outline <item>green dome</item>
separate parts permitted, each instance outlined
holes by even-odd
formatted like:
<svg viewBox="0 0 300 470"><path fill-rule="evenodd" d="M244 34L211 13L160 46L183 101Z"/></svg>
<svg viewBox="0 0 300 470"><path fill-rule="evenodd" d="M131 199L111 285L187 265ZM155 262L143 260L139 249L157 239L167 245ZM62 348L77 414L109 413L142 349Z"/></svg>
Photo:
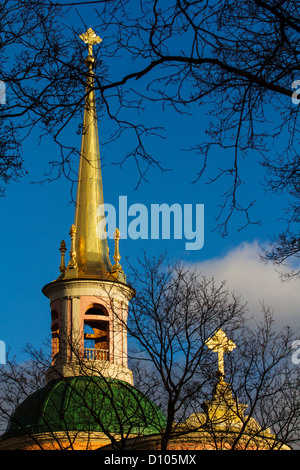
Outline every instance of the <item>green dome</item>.
<svg viewBox="0 0 300 470"><path fill-rule="evenodd" d="M166 419L158 407L143 394L129 384L119 380L93 376L94 377L80 376L53 381L31 395L17 408L9 423L7 430L2 439L14 436L44 432L71 431L79 431L113 433L128 433L141 435L159 433L166 423Z"/></svg>

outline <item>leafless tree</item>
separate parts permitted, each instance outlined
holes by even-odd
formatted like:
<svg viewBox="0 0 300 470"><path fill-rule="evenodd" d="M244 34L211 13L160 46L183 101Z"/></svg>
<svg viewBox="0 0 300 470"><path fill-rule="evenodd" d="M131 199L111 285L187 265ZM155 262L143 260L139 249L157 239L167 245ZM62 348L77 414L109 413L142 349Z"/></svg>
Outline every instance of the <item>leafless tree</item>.
<svg viewBox="0 0 300 470"><path fill-rule="evenodd" d="M244 441L248 428L257 420L261 425L255 429L254 435L261 436L269 427L283 443L299 443L299 371L291 359L291 345L296 333L286 329L276 333L270 309L262 306L262 320L257 325L246 318L245 306L226 288L226 284L216 285L213 279L208 280L199 273L183 267L179 262L167 267L162 257L153 259L145 258L138 269L134 269L133 281L138 293L132 303L129 318L128 332L136 344L136 349L131 353L138 364L140 387L151 396L156 396L159 404L166 414L167 423L162 436L162 449L166 449L173 438L191 431L187 421L190 415L200 416L203 403L210 399L217 382L217 358L206 347L207 340L220 328L225 330L227 335L235 341L237 347L226 359L227 381L232 391L234 404L240 401L248 406L246 417L242 413L239 417L243 424L228 444L229 428L225 434L226 445L233 449L251 447L254 440ZM219 448L220 436L213 420L208 424L201 414L197 428L209 433L211 441Z"/></svg>
<svg viewBox="0 0 300 470"><path fill-rule="evenodd" d="M83 361L79 355L76 364L80 371L75 377L57 376L52 388L53 383L45 383L46 372L52 366L44 351L38 350L31 346L27 346L26 351L29 355L29 360L21 365L10 359L1 370L0 378L1 396L0 406L1 432L7 439L20 436L29 441L31 446L41 450L74 450L80 441L88 451L94 445L95 433L101 434L101 439L112 445L114 450L124 450L128 439L142 435L146 428L157 433L161 432L162 414L154 404L129 384L121 381L116 382L106 375L98 361ZM59 392L54 393L58 386ZM79 352L74 348L73 353Z"/></svg>
<svg viewBox="0 0 300 470"><path fill-rule="evenodd" d="M260 221L253 214L254 198L245 196L241 189L248 178L243 163L254 165L257 157L266 171L266 190L280 191L288 197L286 223L281 233L276 234L265 258L279 263L299 257L299 218L298 189L299 162L297 121L299 109L296 82L299 78L299 9L296 0L206 1L173 0L167 3L162 0L95 0L94 28L105 38L100 48L94 48L97 60L96 86L98 114L110 120L112 132L105 141L121 139L125 132L131 136L131 145L115 163L124 164L129 160L134 160L141 182L152 167L169 168L161 156L150 151L147 137L155 133L164 136L162 129L164 125L155 115L155 125L143 121L142 110L150 104L158 110L169 106L175 113L195 115L200 107L211 120L205 126L206 138L192 144L190 149L198 155L197 166L190 178L195 182L199 179L213 183L225 182L226 187L217 218L217 226L221 235L227 236L230 222L236 217L241 228ZM0 56L1 76L7 87L7 105L1 105L1 176L4 183L22 176L27 166L21 155L21 142L29 135L36 139L43 135L49 136L60 145L58 156L51 161L47 180L64 175L72 181L77 179L72 163L78 149L62 138L63 131L82 111L85 81L85 46L77 39L83 27L90 27L79 12L85 2L51 3L44 1L5 0L0 9L1 34ZM63 17L76 7L83 24L71 30L63 26ZM222 152L224 165L211 165L217 152ZM296 265L294 275L300 273Z"/></svg>
<svg viewBox="0 0 300 470"><path fill-rule="evenodd" d="M55 97L59 101L61 95L55 85L57 79L55 72L55 62L58 57L55 53L59 28L56 18L59 12L59 8L37 2L4 0L0 8L0 26L1 34L0 51L1 89L0 123L1 146L0 161L0 175L2 182L6 184L23 176L26 172L26 164L22 157L22 141L30 134L34 126L50 125L52 111L49 107L49 96ZM60 111L58 106L56 115L57 119ZM4 185L0 188L4 194ZM60 68L57 63L56 68Z"/></svg>
<svg viewBox="0 0 300 470"><path fill-rule="evenodd" d="M5 0L0 7L0 28L1 32L0 53L1 88L0 123L0 161L1 195L5 193L5 185L24 176L26 172L26 160L22 156L22 143L29 138L37 143L49 138L58 145L55 157L49 161L49 171L39 181L50 181L64 175L72 184L77 180L79 145L74 145L74 138L67 140L65 131L71 123L77 134L82 133L82 115L85 97L86 71L84 60L87 54L86 47L78 37L82 30L73 31L63 23L68 11L56 3L44 1L18 0ZM99 92L97 106L99 115L105 113L117 126L118 135L129 129L135 132L137 145L134 138L132 155L138 155L146 161L148 157L141 137L152 131L141 124L132 123L128 120L121 120L110 111L109 98ZM99 51L95 50L94 54L97 59L97 67L101 70L97 88L102 90L103 83L107 83L107 66L99 56ZM114 134L110 139L114 139L118 136Z"/></svg>
<svg viewBox="0 0 300 470"><path fill-rule="evenodd" d="M118 80L112 74L110 82L101 87L104 93L118 86L125 106L130 106L136 96L140 106L148 101L161 103L163 107L169 106L176 112L194 114L198 106L202 106L212 118L206 129L209 140L198 142L193 148L199 155L199 168L192 177L196 180L204 175L210 160L218 150L230 157L221 169L216 168L213 174L208 173L211 181L219 181L223 178L230 181L218 219L220 232L225 236L228 231L228 224L233 214L244 214L246 225L253 220L249 218L253 200L243 203L239 191L245 179L242 162L245 157L254 158L253 150L257 152L267 170L268 189L275 189L275 177L282 171L279 178L281 186L293 199L295 195L290 190L298 170L297 129L296 125L299 107L292 103L291 96L296 90L292 86L299 72L298 47L299 43L298 6L295 1L255 0L238 2L223 0L212 2L177 0L166 3L159 0L151 0L144 2L119 2L115 10L116 2L107 2L103 10L97 9L100 21L99 29L104 32L106 39L101 52L103 58L118 55L129 57L134 61L129 73Z"/></svg>
<svg viewBox="0 0 300 470"><path fill-rule="evenodd" d="M202 439L212 448L221 449L261 448L262 439L268 449L299 445L300 408L299 403L299 366L293 363L291 347L296 334L287 328L277 332L269 308L263 307L262 321L247 317L244 304L227 290L225 282L219 285L178 263L167 266L164 257L151 259L145 258L129 279L135 284L136 294L129 311L128 326L130 367L134 375L134 386L123 384L116 395L113 383L98 363L85 361L78 352L76 358L77 378L57 377L62 387L69 387L68 404L57 418L65 427L64 440L56 433L54 413L41 417L42 430L58 448L74 448L82 430L92 432L96 428L106 435L109 449L122 450L144 445L150 430L158 448L165 450L175 441L183 442L193 436L194 443ZM34 439L36 446L43 448L44 443L14 411L24 400L36 407L36 389L44 393L46 369L50 367L44 352L27 347L31 359L27 364L19 366L13 361L0 369L0 381L1 391L0 412L3 422L9 419L14 425L11 430L19 428ZM219 381L217 355L207 347L207 341L221 328L237 347L225 359L225 381ZM219 398L234 414L236 423L234 428L227 415L211 414L207 404ZM51 409L63 409L55 398ZM87 449L92 441L86 439ZM150 397L150 402L143 397Z"/></svg>

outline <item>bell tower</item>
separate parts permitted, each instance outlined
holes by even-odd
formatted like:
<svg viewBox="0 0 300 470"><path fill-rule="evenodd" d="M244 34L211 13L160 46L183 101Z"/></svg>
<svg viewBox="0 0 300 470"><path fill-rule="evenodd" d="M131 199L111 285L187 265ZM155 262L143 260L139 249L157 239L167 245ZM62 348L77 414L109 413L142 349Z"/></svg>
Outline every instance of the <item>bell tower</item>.
<svg viewBox="0 0 300 470"><path fill-rule="evenodd" d="M128 305L129 301L134 295L134 291L126 282L126 277L120 264L119 243L120 234L116 228L115 239L114 265L111 264L105 228L103 205L104 204L94 85L94 70L95 60L92 47L102 41L91 28L79 37L88 45L88 55L84 61L87 68L86 89L81 148L74 223L70 229L70 245L69 260L67 264L65 257L67 249L65 241L61 241L60 250L61 254L60 275L56 280L44 286L43 293L50 299L52 342L52 366L47 373L47 382L63 377L69 377L90 374L119 379L133 384L132 373L128 368L127 359L127 333L126 329Z"/></svg>

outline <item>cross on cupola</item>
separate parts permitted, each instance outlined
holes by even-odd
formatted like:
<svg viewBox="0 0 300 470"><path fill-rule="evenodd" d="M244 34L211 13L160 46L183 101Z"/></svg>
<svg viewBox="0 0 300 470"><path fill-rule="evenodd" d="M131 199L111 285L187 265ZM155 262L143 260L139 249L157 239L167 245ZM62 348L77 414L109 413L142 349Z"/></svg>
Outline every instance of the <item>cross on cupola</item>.
<svg viewBox="0 0 300 470"><path fill-rule="evenodd" d="M218 373L220 380L223 380L225 376L224 369L224 354L229 352L233 350L236 346L232 340L228 339L225 333L220 328L213 336L209 338L206 342L207 347L218 354Z"/></svg>
<svg viewBox="0 0 300 470"><path fill-rule="evenodd" d="M233 394L230 385L224 381L225 374L224 369L224 354L233 350L236 346L233 341L228 338L222 329L218 329L205 343L209 349L218 354L218 380L214 388L212 399L203 403L203 407L210 423L219 424L223 427L225 422L230 423L240 423L244 418L244 411L247 406L239 403L237 398Z"/></svg>

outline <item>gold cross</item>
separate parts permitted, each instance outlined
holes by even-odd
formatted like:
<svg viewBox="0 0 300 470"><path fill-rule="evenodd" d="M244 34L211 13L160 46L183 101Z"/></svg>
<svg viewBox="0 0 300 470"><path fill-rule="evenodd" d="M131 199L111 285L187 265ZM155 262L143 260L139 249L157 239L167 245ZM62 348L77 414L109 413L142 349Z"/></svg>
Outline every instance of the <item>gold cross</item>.
<svg viewBox="0 0 300 470"><path fill-rule="evenodd" d="M99 36L98 37L92 28L89 28L86 32L80 35L79 38L86 44L88 44L88 52L89 56L93 56L93 45L95 45L103 41L102 40Z"/></svg>
<svg viewBox="0 0 300 470"><path fill-rule="evenodd" d="M213 336L206 341L206 345L207 345L209 349L213 350L213 352L217 352L218 356L218 372L222 380L224 376L224 353L227 353L233 350L237 346L231 340L227 338L226 334L220 328Z"/></svg>

